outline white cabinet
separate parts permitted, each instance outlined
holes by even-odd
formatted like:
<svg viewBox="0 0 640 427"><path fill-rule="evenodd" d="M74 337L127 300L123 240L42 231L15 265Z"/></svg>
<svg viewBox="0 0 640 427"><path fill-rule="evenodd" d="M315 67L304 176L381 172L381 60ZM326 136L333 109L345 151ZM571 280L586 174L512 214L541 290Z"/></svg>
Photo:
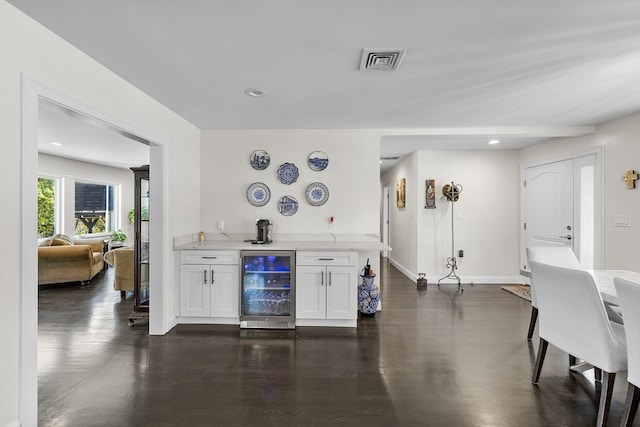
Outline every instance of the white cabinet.
<svg viewBox="0 0 640 427"><path fill-rule="evenodd" d="M355 326L357 319L357 252L297 252L296 279L296 325L305 326Z"/></svg>
<svg viewBox="0 0 640 427"><path fill-rule="evenodd" d="M182 251L181 255L180 276L180 317L226 318L230 321L238 321L239 311L239 261L240 257L238 251L207 251L196 250L192 251Z"/></svg>

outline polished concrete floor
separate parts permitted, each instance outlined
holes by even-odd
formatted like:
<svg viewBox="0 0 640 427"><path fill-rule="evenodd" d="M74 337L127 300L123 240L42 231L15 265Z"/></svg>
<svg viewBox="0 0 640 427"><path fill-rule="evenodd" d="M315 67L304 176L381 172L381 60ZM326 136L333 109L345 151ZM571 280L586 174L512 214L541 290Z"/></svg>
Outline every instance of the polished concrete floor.
<svg viewBox="0 0 640 427"><path fill-rule="evenodd" d="M467 285L461 295L455 285L429 286L427 291L418 291L416 285L388 264L383 262L379 282L384 300L383 309L372 318L361 318L357 329L321 328L299 328L294 331L244 330L231 326L180 325L164 336L148 336L144 322L129 328L126 320L131 311L131 295L124 302L111 286L112 269L83 287L75 284L41 287L39 294L39 426L451 426L595 426L599 387L590 371L581 375L568 372L568 356L550 346L538 387L531 384L532 367L537 347L537 335L533 344L525 340L531 307L529 303L500 289L500 285ZM617 377L609 425L619 425L627 385L625 375Z"/></svg>

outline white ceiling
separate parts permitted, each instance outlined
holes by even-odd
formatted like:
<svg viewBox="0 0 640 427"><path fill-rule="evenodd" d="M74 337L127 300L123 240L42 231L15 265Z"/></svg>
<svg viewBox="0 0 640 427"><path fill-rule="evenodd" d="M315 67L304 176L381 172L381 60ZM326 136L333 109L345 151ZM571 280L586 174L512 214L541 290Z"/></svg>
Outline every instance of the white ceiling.
<svg viewBox="0 0 640 427"><path fill-rule="evenodd" d="M486 141L500 135L503 143L490 149L516 149L557 136L578 135L590 132L590 127L640 110L640 1L511 0L507 1L463 0L454 1L364 0L220 0L156 1L8 0L15 6L200 128L380 129L382 155L403 154L420 149L488 149ZM363 48L408 49L397 71L359 71ZM249 87L265 91L265 98L251 98L243 93Z"/></svg>
<svg viewBox="0 0 640 427"><path fill-rule="evenodd" d="M84 115L49 101L41 99L39 103L38 118L38 152L46 154L114 167L127 169L131 167L149 164L150 154L148 142L89 116Z"/></svg>

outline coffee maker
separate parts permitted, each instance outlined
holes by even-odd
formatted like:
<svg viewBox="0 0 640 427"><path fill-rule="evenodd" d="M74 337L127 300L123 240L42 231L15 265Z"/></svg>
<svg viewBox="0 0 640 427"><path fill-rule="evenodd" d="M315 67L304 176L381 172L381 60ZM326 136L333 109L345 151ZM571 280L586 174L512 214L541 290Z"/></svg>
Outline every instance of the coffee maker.
<svg viewBox="0 0 640 427"><path fill-rule="evenodd" d="M256 240L253 241L254 244L267 244L272 243L271 236L271 227L272 225L268 219L258 219L256 224L257 230Z"/></svg>

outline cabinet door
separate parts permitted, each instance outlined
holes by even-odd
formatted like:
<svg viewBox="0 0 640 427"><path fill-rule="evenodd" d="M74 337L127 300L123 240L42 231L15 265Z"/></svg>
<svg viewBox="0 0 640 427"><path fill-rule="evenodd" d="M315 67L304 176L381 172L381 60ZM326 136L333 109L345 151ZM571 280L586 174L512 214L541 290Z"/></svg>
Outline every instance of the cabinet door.
<svg viewBox="0 0 640 427"><path fill-rule="evenodd" d="M326 288L326 296L327 300L326 307L326 319L353 319L357 318L357 279L356 272L354 267L327 267L328 282Z"/></svg>
<svg viewBox="0 0 640 427"><path fill-rule="evenodd" d="M210 265L209 269L211 276L209 281L211 292L211 317L238 317L239 313L239 267L236 265Z"/></svg>
<svg viewBox="0 0 640 427"><path fill-rule="evenodd" d="M180 316L205 317L210 316L211 310L210 265L182 265L180 271ZM206 276L206 284L205 281L205 274Z"/></svg>
<svg viewBox="0 0 640 427"><path fill-rule="evenodd" d="M296 271L296 318L305 319L326 319L326 267L322 266L297 266Z"/></svg>

